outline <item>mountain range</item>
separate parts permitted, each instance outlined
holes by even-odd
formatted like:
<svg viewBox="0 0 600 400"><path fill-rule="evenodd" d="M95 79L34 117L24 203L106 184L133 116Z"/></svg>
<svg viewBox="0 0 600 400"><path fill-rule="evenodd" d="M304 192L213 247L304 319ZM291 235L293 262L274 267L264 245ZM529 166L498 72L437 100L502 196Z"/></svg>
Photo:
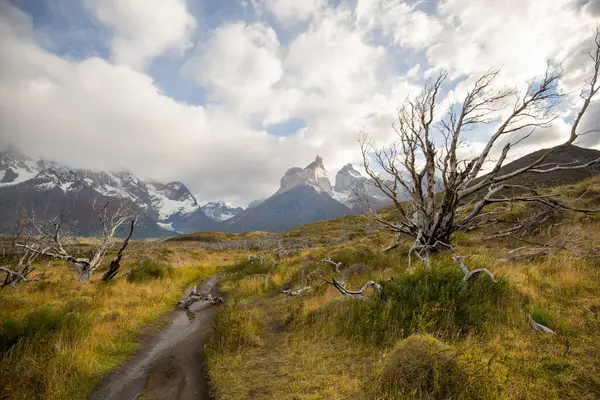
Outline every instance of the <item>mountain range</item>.
<svg viewBox="0 0 600 400"><path fill-rule="evenodd" d="M0 232L13 233L18 223L20 209L33 209L39 218L47 219L63 213L69 219L77 221L76 235L86 236L95 234L100 228L91 206L95 199L107 200L124 199L131 201L139 208L143 216L136 230L136 237L161 237L203 231L243 232L251 230L282 231L301 224L342 216L360 211L360 203L357 193L365 193L373 206L386 205L385 199L370 182L349 164L343 167L336 175L335 186L331 185L321 156L304 168L295 167L288 170L282 178L279 190L269 198L252 202L247 208L232 207L221 201L200 204L183 182L171 182L165 183L142 180L128 172L95 171L84 169L73 169L56 162L32 159L14 151L2 151L0 155Z"/></svg>
<svg viewBox="0 0 600 400"><path fill-rule="evenodd" d="M139 209L141 216L134 237L163 237L205 231L239 232L254 231L282 232L299 225L361 212L363 199L367 199L371 207L378 208L388 205L389 201L373 184L372 179L364 177L349 163L337 172L334 186L330 181L321 157L317 156L315 160L303 168L297 167L290 168L281 179L279 189L270 198L253 201L247 208L233 207L221 201L200 204L184 183L176 181L165 183L142 180L128 172L93 171L85 169L73 169L56 162L32 159L14 151L0 152L0 233L13 233L18 225L20 209L34 210L38 219L49 219L61 214L76 222L76 234L82 236L95 235L101 227L91 206L96 199L103 201L125 199L133 202ZM557 171L549 174L525 174L518 177L520 184L540 186L576 182L600 172L600 164L586 169ZM591 160L600 157L600 151L572 146L551 155L545 162L545 166ZM525 156L502 167L502 172L510 172L538 157L541 150Z"/></svg>

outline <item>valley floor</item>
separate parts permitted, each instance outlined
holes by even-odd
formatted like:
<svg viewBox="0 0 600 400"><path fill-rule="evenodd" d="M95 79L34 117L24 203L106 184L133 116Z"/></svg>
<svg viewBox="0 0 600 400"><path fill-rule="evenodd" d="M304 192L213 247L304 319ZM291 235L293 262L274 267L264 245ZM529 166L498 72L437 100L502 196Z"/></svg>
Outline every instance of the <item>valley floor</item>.
<svg viewBox="0 0 600 400"><path fill-rule="evenodd" d="M204 233L181 240L132 248L120 277L108 284L97 282L101 272L91 284L78 283L64 264L51 267L43 280L0 290L0 399L76 399L88 397L97 388L113 391L128 367L143 364L145 351L130 359L143 345L149 324L157 332L170 324L169 313L191 283L221 273L221 290L227 292L227 303L213 310L212 336L204 348L212 398L218 399L497 399L600 399L600 258L587 251L600 244L600 213L584 215L564 214L562 226L548 226L525 240L538 240L566 233L577 238L577 251L567 249L550 256L518 261L501 261L508 251L520 244L510 240L486 240L484 231L453 236L454 250L433 255L430 272L415 259L410 267L407 258L408 244L386 254L378 250L392 239L359 215L298 227L275 239L267 235L225 237L221 234ZM195 338L151 369L141 398L187 398L180 385L195 369L200 378L206 324L202 323ZM307 275L320 266L324 278L333 277L331 267L319 261L328 257L340 263L349 289L359 288L370 279L382 284L385 295L383 301L368 288L365 301L343 296L331 285ZM562 189L590 205L600 204L600 178ZM468 255L464 262L470 269L487 268L499 279L496 283L483 274L465 284L452 256ZM544 334L533 329L529 317L553 330L556 334ZM280 290L302 288L308 284L312 287L297 296L286 296ZM532 211L525 208L501 210L509 215Z"/></svg>

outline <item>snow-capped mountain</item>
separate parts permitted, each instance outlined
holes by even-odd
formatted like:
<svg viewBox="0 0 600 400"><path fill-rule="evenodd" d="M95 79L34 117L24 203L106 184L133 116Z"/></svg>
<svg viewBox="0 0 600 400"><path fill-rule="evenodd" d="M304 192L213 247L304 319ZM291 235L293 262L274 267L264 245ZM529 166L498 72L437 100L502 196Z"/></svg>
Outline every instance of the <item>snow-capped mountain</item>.
<svg viewBox="0 0 600 400"><path fill-rule="evenodd" d="M98 227L97 219L89 207L95 198L132 200L143 211L144 219L136 233L138 237L152 237L212 230L241 232L251 230L282 231L303 224L325 219L333 218L361 211L361 195L367 196L372 206L378 207L387 204L385 199L373 185L370 179L364 177L349 164L343 167L336 175L335 187L331 183L321 157L317 156L315 160L304 168L290 168L281 179L279 190L271 197L253 202L247 209L232 207L223 202L211 202L200 206L194 196L182 182L163 183L141 179L128 172L95 171L83 169L73 169L58 163L44 160L35 160L13 151L0 152L0 231L11 233L18 222L19 209L32 208L43 218L50 218L66 211L79 223L78 234L85 235L94 234Z"/></svg>
<svg viewBox="0 0 600 400"><path fill-rule="evenodd" d="M297 167L289 169L282 178L280 188L277 193L282 193L298 186L309 186L314 188L319 191L324 191L329 194L333 190L328 177L328 174L323 165L323 161L321 157L317 156L314 162L311 163L304 169Z"/></svg>
<svg viewBox="0 0 600 400"><path fill-rule="evenodd" d="M216 221L225 221L232 218L245 210L241 207L232 207L221 201L215 202L209 202L201 206L200 209L210 218Z"/></svg>
<svg viewBox="0 0 600 400"><path fill-rule="evenodd" d="M377 208L390 204L390 199L382 193L380 189L376 187L373 179L362 176L351 164L347 164L336 173L335 185L333 189L333 197L353 210L360 211L367 202L370 207Z"/></svg>
<svg viewBox="0 0 600 400"><path fill-rule="evenodd" d="M43 160L34 160L14 151L0 152L0 190L3 194L29 191L28 197L41 199L50 192L55 192L54 198L72 202L74 198L84 198L102 196L108 198L128 199L132 201L144 211L145 215L163 229L178 232L180 224L193 215L196 222L193 226L187 227L186 231L195 231L203 229L202 223L211 229L217 229L210 219L200 213L196 199L184 184L180 182L162 183L142 180L127 172L101 172L79 169L72 169L60 164Z"/></svg>
<svg viewBox="0 0 600 400"><path fill-rule="evenodd" d="M320 192L324 192L330 196L335 200L354 210L359 211L367 200L372 207L377 208L389 204L389 199L375 185L373 179L362 176L351 164L347 164L337 172L334 186L332 187L328 175L328 173L323 164L323 159L317 156L314 162L310 163L307 167L303 168L295 167L288 170L282 178L280 188L277 193L282 193L296 187L303 186L309 186Z"/></svg>

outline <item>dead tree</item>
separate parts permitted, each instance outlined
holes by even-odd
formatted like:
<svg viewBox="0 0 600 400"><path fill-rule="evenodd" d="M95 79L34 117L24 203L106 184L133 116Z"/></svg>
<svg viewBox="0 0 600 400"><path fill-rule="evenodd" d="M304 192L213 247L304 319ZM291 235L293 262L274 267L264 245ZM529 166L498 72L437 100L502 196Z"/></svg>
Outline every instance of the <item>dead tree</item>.
<svg viewBox="0 0 600 400"><path fill-rule="evenodd" d="M552 154L573 144L583 135L598 131L580 132L579 126L592 100L600 88L598 77L600 69L600 32L596 32L595 50L589 53L593 66L593 72L581 93L582 105L572 123L569 136L560 144L548 149L528 164L511 171L502 169L511 149L532 134L536 129L549 127L558 114L557 106L562 94L556 89L563 73L549 62L545 75L539 79L531 81L524 93L513 89L495 88L494 83L499 71L489 71L477 79L462 101L451 105L441 119L437 119L438 98L448 74L443 73L435 80L427 84L418 96L409 99L399 108L397 121L393 126L399 140L381 148L365 133L359 140L365 170L375 184L393 203L398 220L389 219L369 209L369 216L386 230L396 234L396 241L383 250L397 248L403 235L414 239L421 254L444 249L450 242L450 235L455 232L468 230L480 223L487 206L500 203L533 202L560 209L571 209L551 195L541 195L533 188L511 183L522 174L546 174L552 172L587 168L597 163L600 159L562 164L553 164L546 162ZM476 127L488 126L497 122L496 129L492 131L482 151L478 154L461 158L458 153L465 141L464 133ZM379 168L392 179L386 179L378 173ZM378 168L372 166L373 159Z"/></svg>
<svg viewBox="0 0 600 400"><path fill-rule="evenodd" d="M6 258L16 258L16 262L12 262L9 260L5 260L4 265L0 265L0 272L4 272L6 274L5 278L0 285L0 289L8 286L15 287L15 285L21 282L29 282L29 275L36 269L32 265L37 258L37 254L25 249L20 255L13 255L13 257L3 257Z"/></svg>
<svg viewBox="0 0 600 400"><path fill-rule="evenodd" d="M112 259L108 270L106 270L102 277L102 281L108 281L114 278L117 274L120 269L120 265L124 252L128 245L131 237L133 233L135 225L135 219L130 221L129 232L118 251L116 256Z"/></svg>
<svg viewBox="0 0 600 400"><path fill-rule="evenodd" d="M20 234L14 240L15 246L37 255L67 262L76 273L81 282L89 282L93 273L101 266L106 254L115 245L115 236L126 221L131 221L129 234L119 251L109 270L119 267L123 252L128 243L134 228L136 210L134 205L129 202L120 202L116 207L109 209L110 202L108 201L101 206L96 200L91 207L97 215L102 226L102 236L98 245L86 257L76 253L74 247L66 245L67 239L64 230L64 222L62 217L57 217L49 221L39 221L33 212L23 215ZM104 280L112 278L115 274L109 273Z"/></svg>

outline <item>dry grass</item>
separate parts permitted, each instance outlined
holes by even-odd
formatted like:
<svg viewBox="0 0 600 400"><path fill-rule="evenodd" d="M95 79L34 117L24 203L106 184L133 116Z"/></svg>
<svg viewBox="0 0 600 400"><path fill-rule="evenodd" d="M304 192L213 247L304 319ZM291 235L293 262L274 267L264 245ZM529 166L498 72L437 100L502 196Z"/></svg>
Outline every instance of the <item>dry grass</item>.
<svg viewBox="0 0 600 400"><path fill-rule="evenodd" d="M0 360L0 390L14 398L81 399L102 376L128 357L136 348L135 338L141 327L171 307L189 282L212 273L221 265L228 265L222 287L229 292L228 303L217 312L213 338L207 349L211 385L216 399L304 399L447 398L440 385L454 386L453 398L550 399L600 399L600 321L584 308L600 309L600 260L586 259L566 250L551 257L515 262L498 262L516 243L510 240L485 241L486 232L454 235L456 254L470 256L465 262L470 268L487 267L502 281L496 285L482 275L463 290L458 284L462 275L447 252L432 257L433 272L428 274L418 262L408 269L405 246L388 255L377 251L391 236L366 227L366 221L357 215L340 220L320 222L291 230L286 237L309 237L312 242L331 245L312 248L274 264L268 254L262 262L247 263L245 252L218 252L189 248L173 242L156 246L155 259L174 267L174 274L139 284L122 279L107 285L85 285L63 278L72 274L63 267L50 272L47 282L0 292L0 330L20 329L21 338ZM292 299L279 294L281 288L305 286L305 275L315 269L317 261L329 255L352 271L347 287L356 289L369 279L381 281L394 276L394 282L385 284L390 299L362 302L344 298L331 286L316 279L312 290ZM583 216L566 213L564 227L544 230L534 239L543 240L558 233L579 229L582 238L577 244L586 249L600 243L600 214ZM569 196L585 194L578 202L589 205L600 204L600 177L560 189ZM557 335L543 335L533 330L528 322L528 314L555 331ZM240 236L208 233L192 239L209 241L240 240ZM512 215L524 215L533 209L505 210ZM457 375L449 376L447 365L461 369ZM427 380L401 380L416 373ZM438 358L440 351L451 358ZM426 339L415 344L415 336ZM397 360L415 360L409 364Z"/></svg>
<svg viewBox="0 0 600 400"><path fill-rule="evenodd" d="M240 315L261 315L261 341L224 352L214 347L209 353L209 370L216 399L246 399L447 398L441 391L411 391L412 381L403 383L394 377L394 352L401 347L407 359L416 358L415 368L423 366L421 350L405 345L406 338L414 334L428 334L463 367L460 377L464 382L453 398L527 399L600 398L600 321L584 308L600 307L600 260L584 259L575 253L564 251L554 256L514 262L498 262L516 244L508 240L492 241L482 239L488 232L455 235L456 254L469 255L465 263L471 268L487 267L500 279L505 288L497 292L483 276L470 284L465 296L453 294L455 302L450 301L451 286L441 286L432 299L430 287L417 284L425 275L422 264L407 268L406 247L391 254L381 254L376 250L381 237L362 235L359 217L347 217L344 228L355 233L353 240L331 246L311 249L272 268L241 264L229 270L225 281ZM317 267L315 261L327 255L355 270L348 283L349 288L360 287L368 278L381 281L393 275L400 288L399 296L414 313L414 318L402 319L402 305L391 299L379 305L377 299L365 303L343 298L334 288L317 280L312 290L296 298L288 298L278 293L281 287L300 287L305 284L303 276ZM568 214L563 231L579 230L583 239L577 244L586 249L600 243L600 221L597 214L585 216ZM292 230L288 235L317 235L318 240L339 235L341 223L337 220L313 224ZM581 202L598 205L600 178L595 178L561 189L567 196L588 191ZM460 274L449 253L433 256L432 281ZM529 314L555 331L557 335L543 335L532 329L528 321ZM443 372L435 363L426 365L433 377L425 386L449 378L434 375ZM487 303L493 308L468 307L460 301ZM536 239L542 240L561 231L554 229L542 232ZM230 327L223 323L214 336L228 335ZM360 252L366 245L372 252Z"/></svg>
<svg viewBox="0 0 600 400"><path fill-rule="evenodd" d="M67 399L84 398L102 377L128 358L138 347L136 338L141 328L173 308L187 286L192 282L215 273L220 266L239 258L240 254L219 254L197 251L187 252L183 249L175 249L182 265L163 279L151 279L138 283L122 278L108 284L97 282L101 273L95 275L96 280L90 284L84 284L74 280L73 273L63 264L49 270L43 282L24 284L15 289L8 288L0 291L0 329L4 354L0 360L0 398L21 399ZM170 263L174 257L173 248L163 247L156 256ZM137 261L131 259L123 266L124 272L136 265Z"/></svg>

